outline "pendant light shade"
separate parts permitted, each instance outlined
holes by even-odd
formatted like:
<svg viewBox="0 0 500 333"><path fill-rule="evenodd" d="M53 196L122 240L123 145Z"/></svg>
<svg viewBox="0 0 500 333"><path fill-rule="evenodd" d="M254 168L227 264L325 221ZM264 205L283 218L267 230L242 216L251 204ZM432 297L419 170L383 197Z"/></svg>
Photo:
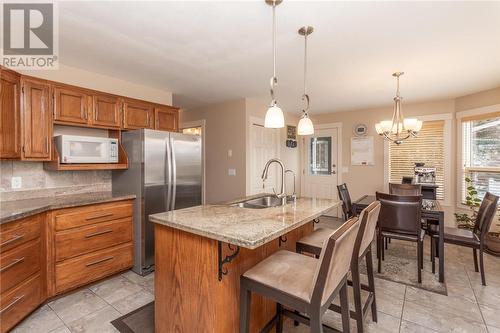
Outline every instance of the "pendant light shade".
<svg viewBox="0 0 500 333"><path fill-rule="evenodd" d="M300 120L298 124L298 129L297 131L298 135L310 135L314 134L314 127L312 122L308 116L306 115L304 115Z"/></svg>
<svg viewBox="0 0 500 333"><path fill-rule="evenodd" d="M275 12L276 6L280 4L283 0L266 0L265 2L272 7L273 11L273 34L272 38L273 52L273 75L270 80L270 86L271 102L269 107L266 113L264 125L265 128L284 128L284 117L283 112L277 103L274 92L277 84L276 69L276 17Z"/></svg>
<svg viewBox="0 0 500 333"><path fill-rule="evenodd" d="M309 94L308 96L307 91L307 87L306 83L307 75L307 37L314 31L313 27L309 26L304 26L299 29L298 34L305 37L304 38L304 91L301 99L306 103L305 107L302 111L302 116L298 124L297 133L299 135L310 135L314 134L314 127L312 122L308 114L310 102Z"/></svg>
<svg viewBox="0 0 500 333"><path fill-rule="evenodd" d="M264 127L267 128L283 128L284 126L284 116L282 111L280 107L278 107L275 103L268 108L265 118Z"/></svg>

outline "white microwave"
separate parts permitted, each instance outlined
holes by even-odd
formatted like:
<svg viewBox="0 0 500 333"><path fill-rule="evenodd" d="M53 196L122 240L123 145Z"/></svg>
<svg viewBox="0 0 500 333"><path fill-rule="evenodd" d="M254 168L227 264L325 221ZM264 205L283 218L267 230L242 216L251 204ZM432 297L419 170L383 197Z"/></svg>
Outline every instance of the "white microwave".
<svg viewBox="0 0 500 333"><path fill-rule="evenodd" d="M55 141L60 157L60 163L118 163L118 140L113 138L79 136L67 135L60 135L55 137Z"/></svg>

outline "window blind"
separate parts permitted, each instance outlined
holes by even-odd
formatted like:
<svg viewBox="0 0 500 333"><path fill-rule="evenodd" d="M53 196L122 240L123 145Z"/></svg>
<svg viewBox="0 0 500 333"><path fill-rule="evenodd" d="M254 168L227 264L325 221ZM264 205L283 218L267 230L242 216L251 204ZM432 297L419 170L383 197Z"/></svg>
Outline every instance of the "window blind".
<svg viewBox="0 0 500 333"><path fill-rule="evenodd" d="M431 121L423 123L423 127L416 138L411 138L404 141L399 145L393 143L389 143L389 181L393 183L401 183L403 176L414 177L414 171L415 163L420 162L425 163L425 167L436 167L436 184L440 186L437 190L437 200L444 200L444 125L444 121Z"/></svg>

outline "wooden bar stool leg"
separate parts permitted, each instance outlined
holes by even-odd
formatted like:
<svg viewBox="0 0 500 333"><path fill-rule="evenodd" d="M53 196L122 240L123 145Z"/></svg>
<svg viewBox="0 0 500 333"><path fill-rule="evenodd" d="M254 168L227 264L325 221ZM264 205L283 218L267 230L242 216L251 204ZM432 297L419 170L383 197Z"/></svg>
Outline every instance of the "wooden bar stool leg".
<svg viewBox="0 0 500 333"><path fill-rule="evenodd" d="M342 332L345 333L349 333L350 331L350 313L348 295L348 286L347 281L345 281L339 292L341 308L342 324ZM317 332L313 330L312 330L312 332Z"/></svg>
<svg viewBox="0 0 500 333"><path fill-rule="evenodd" d="M352 285L354 297L355 313L356 313L357 331L359 333L364 333L363 318L363 308L361 298L361 289L359 269L359 264L357 261L351 265L352 279Z"/></svg>
<svg viewBox="0 0 500 333"><path fill-rule="evenodd" d="M251 295L251 291L247 289L244 283L241 283L240 290L240 333L247 333L249 332L250 322L250 315Z"/></svg>
<svg viewBox="0 0 500 333"><path fill-rule="evenodd" d="M374 275L372 258L372 254L371 249L368 249L368 250L365 256L367 270L368 282L369 287L370 291L373 295L373 301L371 305L372 316L372 320L376 322L378 321L377 312L376 300L375 289Z"/></svg>
<svg viewBox="0 0 500 333"><path fill-rule="evenodd" d="M484 263L483 252L482 245L481 243L480 255L480 259L479 257L480 263L480 268L482 284L484 286L486 286L485 274Z"/></svg>
<svg viewBox="0 0 500 333"><path fill-rule="evenodd" d="M381 259L382 261L381 254L381 250L382 244L381 237L377 237L377 248L379 252L378 261L378 273L381 273Z"/></svg>

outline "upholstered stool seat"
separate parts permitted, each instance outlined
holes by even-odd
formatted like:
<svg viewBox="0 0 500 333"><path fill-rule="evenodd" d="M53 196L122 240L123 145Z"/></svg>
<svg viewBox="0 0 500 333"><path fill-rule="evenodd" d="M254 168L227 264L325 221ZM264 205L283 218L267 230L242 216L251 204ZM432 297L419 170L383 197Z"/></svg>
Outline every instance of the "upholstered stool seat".
<svg viewBox="0 0 500 333"><path fill-rule="evenodd" d="M344 223L339 229L330 232L324 243L319 260L314 258L287 251L279 251L273 254L244 273L240 279L240 333L248 333L250 326L251 294L257 293L277 303L276 316L259 331L268 333L275 324L277 333L281 333L283 328L282 321L283 314L310 326L312 332L323 333L323 327L329 328L322 323L322 318L336 296L340 296L342 319L342 328L344 332L349 332L349 309L347 289L347 275L360 224L356 217Z"/></svg>
<svg viewBox="0 0 500 333"><path fill-rule="evenodd" d="M364 318L371 308L373 322L377 320L374 277L371 249L371 244L375 236L378 215L380 210L380 203L376 200L360 213L360 228L356 239L351 262L351 279L350 283L353 287L355 306L355 312L350 312L351 317L357 321L358 332L364 332ZM310 234L298 240L296 244L296 252L314 254L317 258L324 245L324 244L332 230L327 228L318 228ZM360 261L364 256L366 263L368 279L368 285L361 284L360 279L359 267ZM361 290L369 291L369 294L364 305L361 304ZM342 310L336 305L332 304L329 308L334 311L340 312Z"/></svg>

